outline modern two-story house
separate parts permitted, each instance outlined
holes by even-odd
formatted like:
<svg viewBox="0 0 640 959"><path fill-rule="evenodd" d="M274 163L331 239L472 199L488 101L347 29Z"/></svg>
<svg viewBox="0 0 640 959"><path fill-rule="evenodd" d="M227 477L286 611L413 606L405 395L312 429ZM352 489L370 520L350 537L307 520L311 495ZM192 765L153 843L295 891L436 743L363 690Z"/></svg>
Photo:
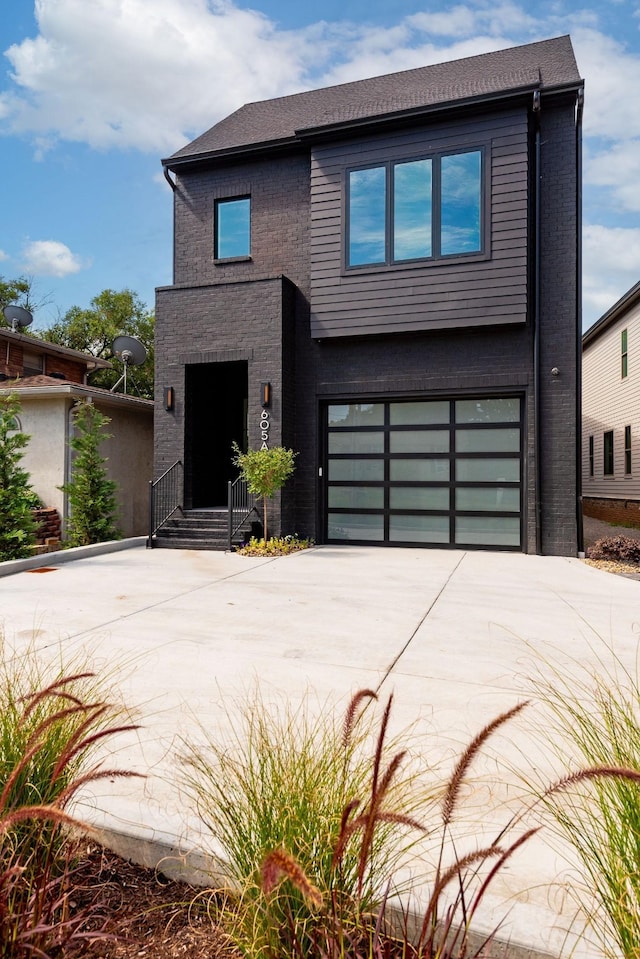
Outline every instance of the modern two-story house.
<svg viewBox="0 0 640 959"><path fill-rule="evenodd" d="M318 543L484 548L575 556L579 543L580 146L583 86L568 36L493 53L246 105L162 163L174 195L174 283L157 290L155 476L181 461L184 510L224 506L234 440L243 448L284 445L298 451L296 472L273 505L272 529L313 536Z"/></svg>

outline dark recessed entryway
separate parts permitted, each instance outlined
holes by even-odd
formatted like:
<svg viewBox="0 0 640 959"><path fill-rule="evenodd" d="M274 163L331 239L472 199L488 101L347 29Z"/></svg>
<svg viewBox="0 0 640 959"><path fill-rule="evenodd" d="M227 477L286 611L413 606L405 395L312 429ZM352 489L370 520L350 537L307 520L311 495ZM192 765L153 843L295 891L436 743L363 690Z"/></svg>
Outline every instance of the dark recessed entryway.
<svg viewBox="0 0 640 959"><path fill-rule="evenodd" d="M243 451L247 446L247 420L248 366L246 362L222 362L187 365L186 370L185 451L185 507L190 508L210 508L227 506L227 482L237 476L237 471L232 462L232 446L235 441Z"/></svg>

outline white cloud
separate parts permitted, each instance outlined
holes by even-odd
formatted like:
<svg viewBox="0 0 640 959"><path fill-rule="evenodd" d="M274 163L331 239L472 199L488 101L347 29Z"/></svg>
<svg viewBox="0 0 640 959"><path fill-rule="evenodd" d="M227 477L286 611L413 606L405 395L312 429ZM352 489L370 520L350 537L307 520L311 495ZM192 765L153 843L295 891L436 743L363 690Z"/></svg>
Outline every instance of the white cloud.
<svg viewBox="0 0 640 959"><path fill-rule="evenodd" d="M640 76L640 56L629 51L624 45L613 38L593 29L579 27L572 30L572 39L579 68L586 79L585 97L584 131L586 136L595 136L611 140L626 139L640 136L640 111L637 106L637 89Z"/></svg>
<svg viewBox="0 0 640 959"><path fill-rule="evenodd" d="M28 243L23 250L22 261L23 269L29 273L38 276L46 276L62 277L79 272L87 265L62 242L51 240L40 240Z"/></svg>
<svg viewBox="0 0 640 959"><path fill-rule="evenodd" d="M0 262L5 261L9 259L9 255L4 252L4 251L0 249Z"/></svg>
<svg viewBox="0 0 640 959"><path fill-rule="evenodd" d="M585 182L609 188L616 199L618 209L637 213L640 212L640 138L616 143L608 149L597 151L590 155L585 163ZM640 274L640 260L637 270Z"/></svg>
<svg viewBox="0 0 640 959"><path fill-rule="evenodd" d="M38 0L36 7L40 35L12 46L5 53L12 66L14 88L0 96L0 112L12 132L47 137L53 134L99 147L132 147L152 151L173 151L190 135L197 134L247 100L273 96L300 85L305 62L311 55L302 36L277 30L267 18L253 10L240 10L227 0L77 0Z"/></svg>
<svg viewBox="0 0 640 959"><path fill-rule="evenodd" d="M606 5L561 13L561 4L549 4L545 14L515 0L459 2L439 12L431 5L387 28L343 20L336 23L318 22L298 31L285 31L257 10L240 8L228 0L35 0L39 34L5 51L11 71L0 92L0 130L30 138L39 160L63 138L99 148L134 148L165 156L246 102L476 54L570 31L581 75L586 76L585 137L585 183L603 189L609 209L637 213L640 208L640 113L635 103L640 57L607 33ZM638 279L638 231L591 226L585 230L585 313L594 319ZM30 253L55 276L82 269L79 259L65 247L41 247ZM629 249L636 250L635 262L629 266Z"/></svg>
<svg viewBox="0 0 640 959"><path fill-rule="evenodd" d="M608 227L586 224L583 233L583 259L584 269L583 304L585 327L590 325L612 306L620 297L638 281L640 258L640 228Z"/></svg>

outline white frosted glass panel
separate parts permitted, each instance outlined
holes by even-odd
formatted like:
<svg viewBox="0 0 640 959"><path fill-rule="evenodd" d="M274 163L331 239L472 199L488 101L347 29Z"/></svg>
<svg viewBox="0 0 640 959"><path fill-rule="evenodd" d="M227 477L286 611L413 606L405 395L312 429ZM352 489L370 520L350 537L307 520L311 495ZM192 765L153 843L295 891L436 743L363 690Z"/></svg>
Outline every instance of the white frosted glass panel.
<svg viewBox="0 0 640 959"><path fill-rule="evenodd" d="M384 434L380 432L341 432L339 433L329 433L328 440L328 448L329 454L381 453L384 451Z"/></svg>
<svg viewBox="0 0 640 959"><path fill-rule="evenodd" d="M520 462L518 458L509 459L498 458L494 459L456 459L456 480L464 482L518 482L520 478Z"/></svg>
<svg viewBox="0 0 640 959"><path fill-rule="evenodd" d="M449 489L445 487L396 487L390 489L390 508L395 509L428 509L449 510Z"/></svg>
<svg viewBox="0 0 640 959"><path fill-rule="evenodd" d="M455 406L457 423L511 422L519 422L520 416L520 400L516 398L464 400L456 401Z"/></svg>
<svg viewBox="0 0 640 959"><path fill-rule="evenodd" d="M390 425L417 425L448 424L450 405L448 401L418 401L416 402L399 402L390 404Z"/></svg>
<svg viewBox="0 0 640 959"><path fill-rule="evenodd" d="M520 428L506 428L504 429L456 429L456 452L520 452Z"/></svg>
<svg viewBox="0 0 640 959"><path fill-rule="evenodd" d="M358 509L362 508L379 509L384 508L384 488L352 487L329 487L328 494L328 508L339 508Z"/></svg>
<svg viewBox="0 0 640 959"><path fill-rule="evenodd" d="M461 545L512 546L516 547L520 546L520 522L518 518L504 517L463 517L457 516L456 523L455 543Z"/></svg>
<svg viewBox="0 0 640 959"><path fill-rule="evenodd" d="M449 430L410 430L408 431L390 431L390 453L432 453L449 452Z"/></svg>
<svg viewBox="0 0 640 959"><path fill-rule="evenodd" d="M328 538L334 540L361 540L382 541L384 533L384 520L382 515L365 515L328 513Z"/></svg>
<svg viewBox="0 0 640 959"><path fill-rule="evenodd" d="M402 542L416 542L449 543L449 518L445 516L390 516L389 541Z"/></svg>
<svg viewBox="0 0 640 959"><path fill-rule="evenodd" d="M390 461L390 481L429 482L445 482L449 480L449 461L445 459L439 460L399 459Z"/></svg>
<svg viewBox="0 0 640 959"><path fill-rule="evenodd" d="M328 480L333 481L382 481L384 477L384 460L353 460L331 459L328 465Z"/></svg>
<svg viewBox="0 0 640 959"><path fill-rule="evenodd" d="M515 488L474 488L457 488L456 493L456 510L462 510L511 511L518 512L520 508L520 490Z"/></svg>
<svg viewBox="0 0 640 959"><path fill-rule="evenodd" d="M384 404L359 404L329 405L328 410L328 425L340 427L382 426L384 422Z"/></svg>

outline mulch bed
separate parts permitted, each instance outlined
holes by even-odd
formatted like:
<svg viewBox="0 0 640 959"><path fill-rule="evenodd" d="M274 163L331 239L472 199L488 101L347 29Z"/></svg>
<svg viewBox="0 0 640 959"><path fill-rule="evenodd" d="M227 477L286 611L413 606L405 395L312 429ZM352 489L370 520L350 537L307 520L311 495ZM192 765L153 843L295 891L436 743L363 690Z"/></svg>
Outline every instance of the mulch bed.
<svg viewBox="0 0 640 959"><path fill-rule="evenodd" d="M133 959L137 957L152 959L239 959L239 954L210 916L207 908L208 894L186 883L168 880L154 870L138 866L98 846L88 846L74 871L74 887L70 902L72 912L90 910L91 918L86 928L105 932L114 939L97 939L89 944L85 941L64 949L64 959L95 957L102 959Z"/></svg>
<svg viewBox="0 0 640 959"><path fill-rule="evenodd" d="M599 560L585 559L584 562L592 567L616 574L640 579L640 564L636 563L625 562L617 560Z"/></svg>

